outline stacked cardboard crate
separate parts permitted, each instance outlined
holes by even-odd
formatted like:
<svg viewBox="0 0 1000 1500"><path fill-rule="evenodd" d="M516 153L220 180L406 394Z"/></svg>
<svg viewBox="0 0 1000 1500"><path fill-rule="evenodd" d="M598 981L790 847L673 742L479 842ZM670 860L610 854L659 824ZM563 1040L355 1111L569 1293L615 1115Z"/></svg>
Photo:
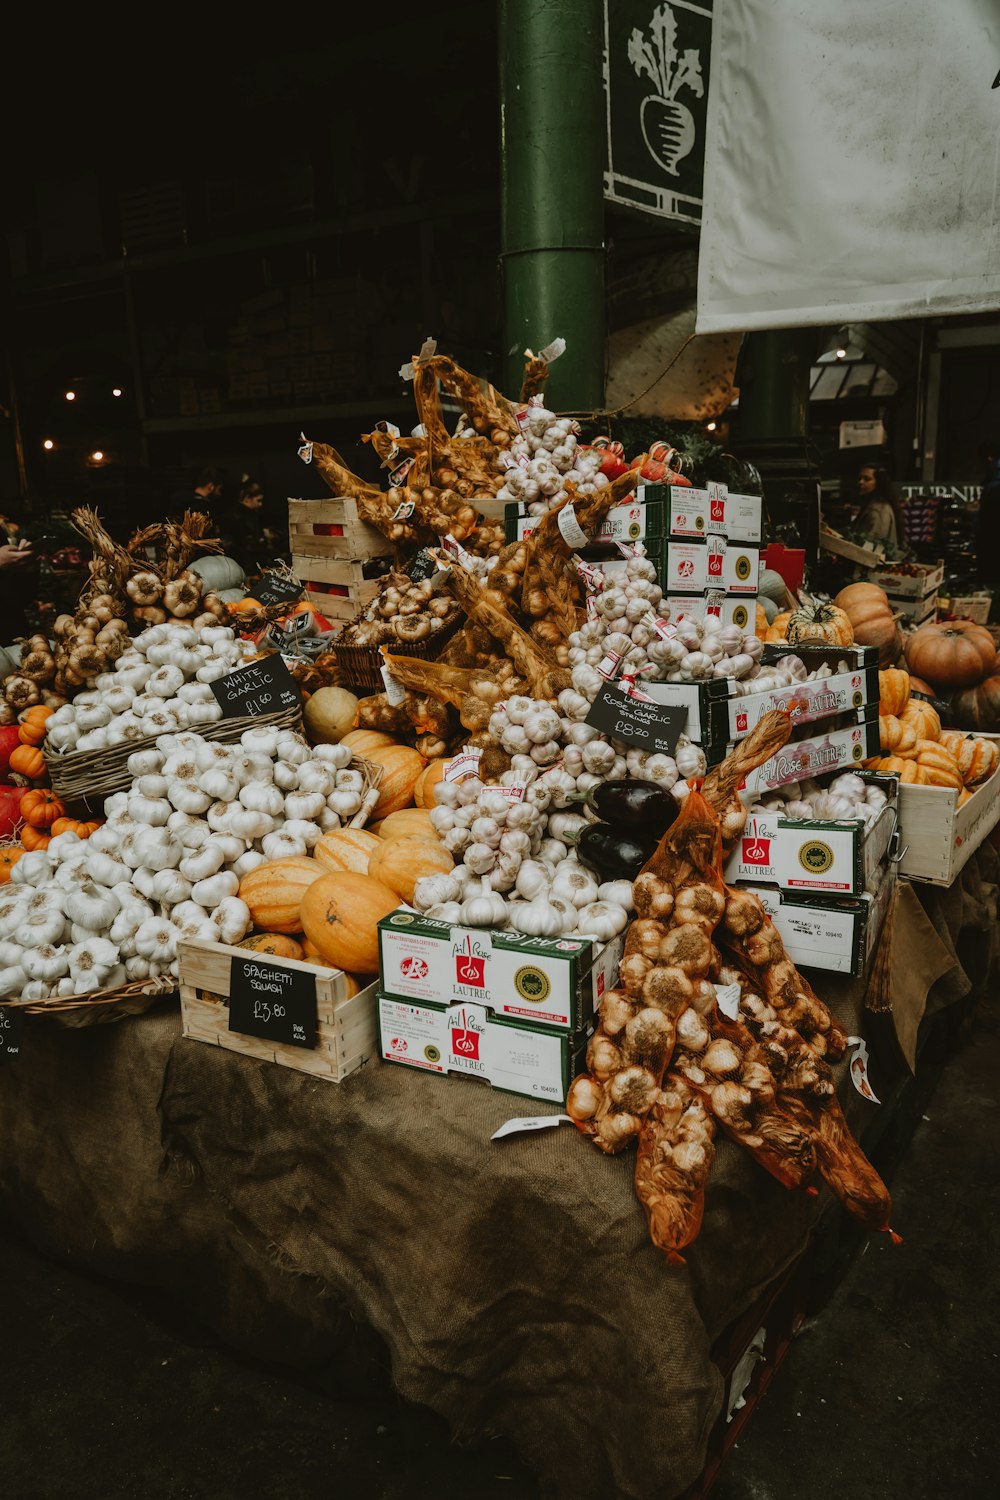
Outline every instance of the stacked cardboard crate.
<svg viewBox="0 0 1000 1500"><path fill-rule="evenodd" d="M574 937L547 939L506 932L456 927L402 908L379 922L380 980L377 1009L382 1058L441 1076L453 1074L477 1077L499 1089L561 1103L574 1074L580 1070L600 997L614 984L624 944L624 935L605 944Z"/></svg>

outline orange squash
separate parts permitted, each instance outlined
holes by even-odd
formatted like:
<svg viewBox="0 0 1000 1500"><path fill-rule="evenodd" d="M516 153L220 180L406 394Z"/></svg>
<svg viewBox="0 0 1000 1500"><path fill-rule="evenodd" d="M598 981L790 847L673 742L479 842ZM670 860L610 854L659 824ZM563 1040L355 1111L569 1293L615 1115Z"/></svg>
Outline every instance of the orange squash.
<svg viewBox="0 0 1000 1500"><path fill-rule="evenodd" d="M47 849L51 839L51 834L29 824L25 824L21 831L21 837L24 850L31 851Z"/></svg>
<svg viewBox="0 0 1000 1500"><path fill-rule="evenodd" d="M920 699L914 699L907 704L900 718L901 723L912 728L918 740L937 740L941 733L941 719L932 705Z"/></svg>
<svg viewBox="0 0 1000 1500"><path fill-rule="evenodd" d="M934 786L961 789L963 785L963 778L955 757L938 741L922 738L918 743L913 759L927 774L927 783Z"/></svg>
<svg viewBox="0 0 1000 1500"><path fill-rule="evenodd" d="M884 668L893 665L899 658L903 644L901 631L887 596L883 590L876 585L868 583L849 584L835 596L833 603L849 617L856 644L877 647L879 654L879 665Z"/></svg>
<svg viewBox="0 0 1000 1500"><path fill-rule="evenodd" d="M327 872L348 871L363 874L367 873L368 861L381 841L369 829L353 828L342 828L323 835L312 849L312 856Z"/></svg>
<svg viewBox="0 0 1000 1500"><path fill-rule="evenodd" d="M905 759L895 756L891 756L868 763L873 769L886 773L894 773L898 775L902 783L927 785L929 778L927 770L912 759Z"/></svg>
<svg viewBox="0 0 1000 1500"><path fill-rule="evenodd" d="M408 836L421 837L431 842L438 842L438 836L431 821L428 810L416 807L407 807L391 813L371 826L371 832L383 840Z"/></svg>
<svg viewBox="0 0 1000 1500"><path fill-rule="evenodd" d="M309 886L301 902L302 927L306 936L319 952L326 963L358 975L377 974L379 965L377 922L399 907L399 898L391 889L368 876L351 872L327 873Z"/></svg>
<svg viewBox="0 0 1000 1500"><path fill-rule="evenodd" d="M449 873L454 867L453 857L436 838L432 842L422 837L404 836L382 841L371 857L368 868L369 876L385 885L407 904L412 904L415 884L418 879L426 875Z"/></svg>
<svg viewBox="0 0 1000 1500"><path fill-rule="evenodd" d="M255 952L301 961L304 957L302 945L291 936L281 933L259 933L243 939L236 946Z"/></svg>
<svg viewBox="0 0 1000 1500"><path fill-rule="evenodd" d="M880 748L886 754L905 757L915 752L918 735L915 727L893 715L887 715L879 718Z"/></svg>
<svg viewBox="0 0 1000 1500"><path fill-rule="evenodd" d="M373 763L381 767L383 774L378 787L379 797L374 812L373 821L377 822L391 813L408 807L412 804L414 788L424 766L424 760L416 750L411 747L396 743L384 746L367 747L357 752Z"/></svg>
<svg viewBox="0 0 1000 1500"><path fill-rule="evenodd" d="M19 716L19 738L22 744L33 746L39 746L45 738L48 718L55 712L54 708L39 704L26 710Z"/></svg>
<svg viewBox="0 0 1000 1500"><path fill-rule="evenodd" d="M969 789L963 788L959 795L956 805L956 808L963 806L971 797L974 794Z"/></svg>
<svg viewBox="0 0 1000 1500"><path fill-rule="evenodd" d="M340 743L349 747L355 755L371 758L370 751L400 743L393 736L376 731L359 729L350 731L341 738Z"/></svg>
<svg viewBox="0 0 1000 1500"><path fill-rule="evenodd" d="M996 658L997 648L987 628L966 620L959 620L946 623L923 625L911 636L906 645L906 661L915 673L929 682L938 690L952 692L971 687L983 681L991 671Z"/></svg>
<svg viewBox="0 0 1000 1500"><path fill-rule="evenodd" d="M11 871L25 851L23 845L11 845L0 849L0 885L7 883L11 880Z"/></svg>
<svg viewBox="0 0 1000 1500"><path fill-rule="evenodd" d="M81 839L86 839L102 825L101 820L81 820L66 816L56 818L51 827L51 834L55 836L68 832L74 833Z"/></svg>
<svg viewBox="0 0 1000 1500"><path fill-rule="evenodd" d="M787 640L787 633L792 612L785 611L778 614L767 630L766 635L762 638L767 642L781 642Z"/></svg>
<svg viewBox="0 0 1000 1500"><path fill-rule="evenodd" d="M65 805L54 792L46 788L32 788L24 793L20 802L20 811L27 824L37 828L50 829L56 821L65 815Z"/></svg>
<svg viewBox="0 0 1000 1500"><path fill-rule="evenodd" d="M414 803L417 808L431 809L437 805L435 790L437 786L443 779L449 763L447 759L441 758L429 762L417 780L414 790Z"/></svg>
<svg viewBox="0 0 1000 1500"><path fill-rule="evenodd" d="M300 910L306 890L324 874L323 866L316 860L301 855L265 863L245 875L240 883L239 895L249 908L254 926L268 933L297 933L303 929Z"/></svg>
<svg viewBox="0 0 1000 1500"><path fill-rule="evenodd" d="M1000 745L996 741L970 736L956 730L949 730L941 733L940 742L954 757L959 767L965 786L975 785L988 779L994 774L1000 761Z"/></svg>
<svg viewBox="0 0 1000 1500"><path fill-rule="evenodd" d="M9 759L10 769L32 780L38 779L45 775L46 768L42 750L32 745L20 744L12 752Z"/></svg>
<svg viewBox="0 0 1000 1500"><path fill-rule="evenodd" d="M879 709L880 715L900 715L907 705L910 695L910 683L909 674L903 669L889 668L879 672L879 692L880 696Z"/></svg>

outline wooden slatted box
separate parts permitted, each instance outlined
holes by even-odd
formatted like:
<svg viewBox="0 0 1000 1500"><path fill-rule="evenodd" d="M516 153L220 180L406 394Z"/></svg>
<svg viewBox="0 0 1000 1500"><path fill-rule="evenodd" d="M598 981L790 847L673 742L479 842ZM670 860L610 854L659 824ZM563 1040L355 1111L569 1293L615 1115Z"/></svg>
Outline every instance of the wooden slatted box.
<svg viewBox="0 0 1000 1500"><path fill-rule="evenodd" d="M288 498L289 550L297 558L319 557L352 560L364 560L391 554L391 548L385 536L375 527L361 519L357 501L350 497L316 499Z"/></svg>
<svg viewBox="0 0 1000 1500"><path fill-rule="evenodd" d="M306 599L327 619L346 623L356 618L378 593L378 579L391 570L392 559L388 557L365 560L292 555L291 569L304 586Z"/></svg>
<svg viewBox="0 0 1000 1500"><path fill-rule="evenodd" d="M317 1010L317 1047L312 1051L228 1030L228 1003L232 957L250 957L246 949L200 940L185 940L178 945L183 1035L332 1081L340 1081L379 1053L375 1004L377 981L353 996L347 996L347 978L341 971L266 954L259 956L270 965L309 972L316 976Z"/></svg>

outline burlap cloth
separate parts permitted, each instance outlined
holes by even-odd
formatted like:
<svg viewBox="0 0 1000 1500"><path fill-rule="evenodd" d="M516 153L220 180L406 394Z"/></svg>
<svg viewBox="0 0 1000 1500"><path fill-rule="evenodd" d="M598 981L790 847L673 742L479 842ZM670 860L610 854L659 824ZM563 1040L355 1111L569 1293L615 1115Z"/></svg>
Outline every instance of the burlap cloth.
<svg viewBox="0 0 1000 1500"><path fill-rule="evenodd" d="M545 1495L583 1500L676 1495L698 1474L721 1399L721 1379L709 1356L712 1341L800 1252L827 1199L787 1193L727 1141L721 1141L707 1197L704 1228L685 1266L671 1267L651 1248L632 1186L632 1157L604 1160L567 1126L494 1144L489 1136L506 1119L549 1109L466 1080L443 1081L375 1062L338 1086L181 1038L177 1011L164 1006L142 1018L80 1032L30 1020L20 1060L0 1070L0 1206L46 1250L113 1276L172 1289L227 1340L248 1352L322 1371L348 1389L369 1389L387 1360L397 1390L447 1417L459 1439L505 1432L539 1475ZM851 1032L874 1033L873 1078L877 1090L900 1071L922 1015L985 983L996 929L996 856L988 849L948 892L904 889L896 915L895 1017L865 1015L861 982L823 978L822 993ZM874 1112L848 1085L842 1094L854 1127L861 1130Z"/></svg>

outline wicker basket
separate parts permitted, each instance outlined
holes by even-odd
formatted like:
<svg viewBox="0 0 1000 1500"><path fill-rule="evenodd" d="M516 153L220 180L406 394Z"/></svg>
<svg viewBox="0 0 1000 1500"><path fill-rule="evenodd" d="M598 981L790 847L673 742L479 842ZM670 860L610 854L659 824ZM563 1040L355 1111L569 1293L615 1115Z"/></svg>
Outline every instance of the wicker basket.
<svg viewBox="0 0 1000 1500"><path fill-rule="evenodd" d="M380 647L341 645L334 642L329 649L343 675L343 680L352 686L367 688L373 691L382 691L384 686L381 670L384 662ZM431 661L436 660L466 617L459 610L444 627L426 640L409 643L397 640L385 643L393 654ZM364 615L359 615L350 624L364 623Z"/></svg>
<svg viewBox="0 0 1000 1500"><path fill-rule="evenodd" d="M156 736L131 740L119 746L61 755L45 753L45 762L53 790L65 801L101 800L117 792L127 790L134 779L127 769L128 758L135 752L155 746ZM194 731L206 739L228 743L236 742L245 730L261 726L302 730L301 708L296 706L270 715L225 718L210 724L197 726Z"/></svg>
<svg viewBox="0 0 1000 1500"><path fill-rule="evenodd" d="M50 1016L66 1026L79 1027L109 1023L142 1014L163 997L178 992L178 980L171 975L133 982L106 990L65 997L52 997L35 1001L11 1000L1 1003L30 1015Z"/></svg>

